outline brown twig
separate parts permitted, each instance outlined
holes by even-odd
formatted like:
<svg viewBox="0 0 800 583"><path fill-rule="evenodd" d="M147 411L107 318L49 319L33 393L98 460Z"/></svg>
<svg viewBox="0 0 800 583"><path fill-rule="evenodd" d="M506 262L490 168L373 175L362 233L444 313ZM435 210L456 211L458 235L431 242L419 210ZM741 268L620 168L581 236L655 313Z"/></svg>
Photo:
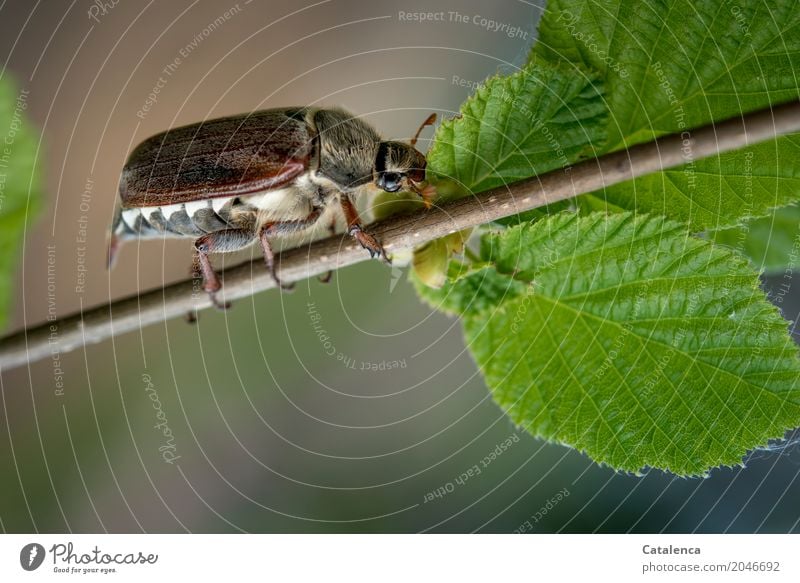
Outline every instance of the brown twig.
<svg viewBox="0 0 800 583"><path fill-rule="evenodd" d="M800 102L793 102L698 129L668 136L536 177L443 204L433 209L395 217L370 225L370 231L381 241L388 252L416 246L453 232L590 192L640 176L760 142L781 135L800 131ZM210 307L210 301L191 279L129 297L51 322L18 332L0 340L0 371L44 358L56 351L62 353L152 324ZM367 260L370 256L352 241L336 236L282 253L279 257L279 276L282 281L289 283ZM233 300L275 287L262 262L258 260L241 264L225 271L223 300ZM54 347L51 336L58 340Z"/></svg>

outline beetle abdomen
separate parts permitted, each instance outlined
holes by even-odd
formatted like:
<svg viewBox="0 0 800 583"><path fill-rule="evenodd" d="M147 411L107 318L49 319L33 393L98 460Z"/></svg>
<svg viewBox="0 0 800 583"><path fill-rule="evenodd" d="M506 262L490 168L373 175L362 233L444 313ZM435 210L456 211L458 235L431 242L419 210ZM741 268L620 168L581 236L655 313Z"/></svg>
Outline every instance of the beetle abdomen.
<svg viewBox="0 0 800 583"><path fill-rule="evenodd" d="M255 211L240 202L237 197L228 197L168 205L126 208L121 211L116 219L113 231L117 236L146 238L151 237L175 236L198 237L204 234L241 226L243 215L250 214L255 215Z"/></svg>

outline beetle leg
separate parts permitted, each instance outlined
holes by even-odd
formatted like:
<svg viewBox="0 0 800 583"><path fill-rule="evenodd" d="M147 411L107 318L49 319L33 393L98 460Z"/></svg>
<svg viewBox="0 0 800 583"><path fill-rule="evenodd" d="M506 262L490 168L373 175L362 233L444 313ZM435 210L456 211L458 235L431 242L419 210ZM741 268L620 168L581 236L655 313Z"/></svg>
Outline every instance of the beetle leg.
<svg viewBox="0 0 800 583"><path fill-rule="evenodd" d="M285 291L290 291L294 288L294 284L283 284L277 275L275 264L275 254L271 244L262 230L259 234L259 239L262 249L264 258L268 271L279 288Z"/></svg>
<svg viewBox="0 0 800 583"><path fill-rule="evenodd" d="M229 229L205 234L194 241L195 251L193 266L193 272L198 275L202 275L204 292L206 291L215 307L223 310L230 307L230 302L222 303L216 298L216 293L221 289L222 285L209 259L209 253L228 252L234 251L244 248L254 240L252 231L245 229Z"/></svg>
<svg viewBox="0 0 800 583"><path fill-rule="evenodd" d="M294 288L294 284L283 284L277 274L275 258L275 254L268 237L276 235L287 234L308 228L315 224L321 213L320 208L314 208L305 219L262 223L258 233L258 238L260 242L267 267L276 284L282 289L288 291Z"/></svg>
<svg viewBox="0 0 800 583"><path fill-rule="evenodd" d="M221 284L219 279L211 264L207 253L198 249L194 257L192 268L193 274L202 276L203 282L203 288L208 295L212 303L217 309L224 310L230 308L230 302L222 303L217 299L216 294L221 288Z"/></svg>
<svg viewBox="0 0 800 583"><path fill-rule="evenodd" d="M391 263L383 247L377 239L372 235L364 231L356 208L349 196L342 193L340 200L348 227L348 233L356 239L363 247L369 251L371 257L380 256L387 264Z"/></svg>

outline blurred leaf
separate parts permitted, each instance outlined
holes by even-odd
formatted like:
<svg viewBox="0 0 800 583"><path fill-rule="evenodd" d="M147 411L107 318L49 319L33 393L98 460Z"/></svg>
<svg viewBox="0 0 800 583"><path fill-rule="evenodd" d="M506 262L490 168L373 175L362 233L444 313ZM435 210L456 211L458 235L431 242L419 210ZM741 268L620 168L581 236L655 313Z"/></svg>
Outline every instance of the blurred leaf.
<svg viewBox="0 0 800 583"><path fill-rule="evenodd" d="M748 450L765 444L800 423L800 360L785 321L759 288L757 274L736 254L690 235L684 225L656 217L595 213L585 217L566 212L482 238L481 260L494 263L438 290L422 289L423 298L439 308L462 315L466 340L499 405L531 434L570 445L614 468L634 472L648 465L685 475L700 475L713 466L739 464Z"/></svg>
<svg viewBox="0 0 800 583"><path fill-rule="evenodd" d="M4 327L14 285L14 271L20 256L21 239L30 220L40 208L40 183L36 161L38 142L37 132L32 128L26 116L28 94L24 91L17 92L5 72L0 79L0 330Z"/></svg>
<svg viewBox="0 0 800 583"><path fill-rule="evenodd" d="M515 297L523 293L525 285L497 272L491 264L482 263L475 268L454 260L450 264L450 273L457 272L459 276L449 278L441 288L434 288L421 280L415 275L412 280L421 299L437 310L454 315L472 314L488 311L497 306L508 296Z"/></svg>
<svg viewBox="0 0 800 583"><path fill-rule="evenodd" d="M749 257L755 266L769 274L781 273L787 270L794 270L800 267L800 206L789 206L776 209L769 216L751 220L739 227L717 231L710 234L709 238L715 242L735 249Z"/></svg>
<svg viewBox="0 0 800 583"><path fill-rule="evenodd" d="M465 244L473 229L465 230L449 234L444 237L429 242L415 250L412 261L413 271L418 280L430 287L439 288L443 286L448 278L453 279L458 278L457 274L448 274L448 266L450 257L463 251Z"/></svg>
<svg viewBox="0 0 800 583"><path fill-rule="evenodd" d="M423 202L417 194L403 191L395 193L380 191L373 195L370 200L370 209L373 219L377 221L386 219L390 216L402 214L407 214L419 211L424 208Z"/></svg>

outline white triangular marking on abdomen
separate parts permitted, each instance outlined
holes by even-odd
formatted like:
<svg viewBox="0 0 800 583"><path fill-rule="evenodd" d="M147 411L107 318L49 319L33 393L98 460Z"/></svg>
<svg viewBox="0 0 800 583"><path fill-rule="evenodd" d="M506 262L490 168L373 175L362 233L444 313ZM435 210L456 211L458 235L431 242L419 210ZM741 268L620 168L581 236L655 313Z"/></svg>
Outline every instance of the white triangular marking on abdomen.
<svg viewBox="0 0 800 583"><path fill-rule="evenodd" d="M185 203L186 211L189 217L193 217L196 212L200 210L205 209L210 207L209 200L204 200L190 201Z"/></svg>
<svg viewBox="0 0 800 583"><path fill-rule="evenodd" d="M215 213L219 214L219 213L226 203L228 203L234 197L220 197L211 199L211 206Z"/></svg>
<svg viewBox="0 0 800 583"><path fill-rule="evenodd" d="M168 220L174 212L179 212L184 209L184 204L174 204L172 205L166 205L159 207L161 210L164 217Z"/></svg>
<svg viewBox="0 0 800 583"><path fill-rule="evenodd" d="M131 229L135 229L136 220L141 214L141 208L130 208L122 211L122 219Z"/></svg>

